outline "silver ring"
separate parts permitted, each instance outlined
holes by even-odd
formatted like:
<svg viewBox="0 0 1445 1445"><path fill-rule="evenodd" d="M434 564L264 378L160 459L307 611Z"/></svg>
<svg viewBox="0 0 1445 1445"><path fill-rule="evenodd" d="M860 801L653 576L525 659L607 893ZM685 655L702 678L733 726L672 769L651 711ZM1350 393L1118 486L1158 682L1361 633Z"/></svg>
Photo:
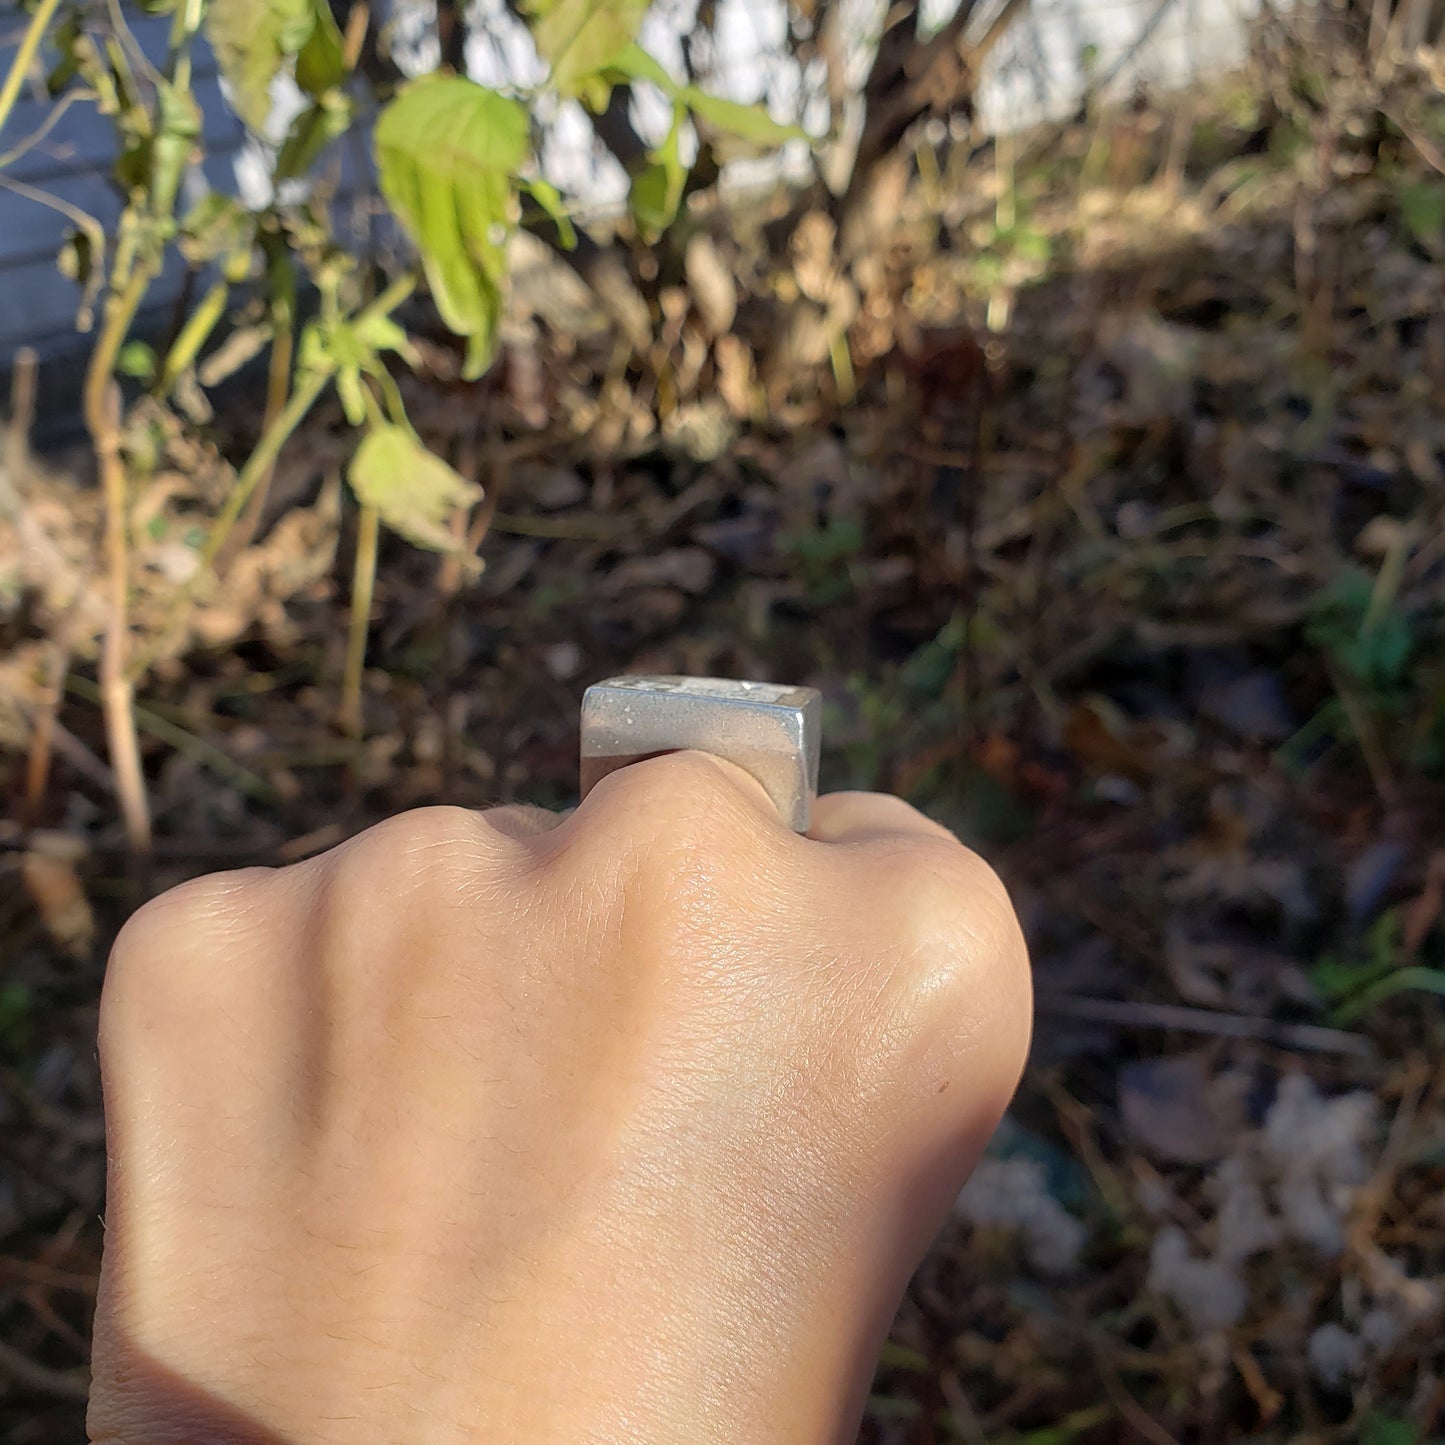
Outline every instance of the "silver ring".
<svg viewBox="0 0 1445 1445"><path fill-rule="evenodd" d="M747 770L767 792L785 821L797 832L806 832L817 787L821 734L821 695L813 688L711 678L633 675L616 677L587 688L581 708L580 792L583 799L601 778L631 763L672 751L695 748L731 762Z"/></svg>

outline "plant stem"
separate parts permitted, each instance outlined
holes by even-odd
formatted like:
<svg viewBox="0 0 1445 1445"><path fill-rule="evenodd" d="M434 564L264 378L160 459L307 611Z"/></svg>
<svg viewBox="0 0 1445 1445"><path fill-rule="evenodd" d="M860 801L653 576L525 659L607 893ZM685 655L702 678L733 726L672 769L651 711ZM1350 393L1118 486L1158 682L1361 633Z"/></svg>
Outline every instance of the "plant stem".
<svg viewBox="0 0 1445 1445"><path fill-rule="evenodd" d="M230 292L229 282L222 279L214 282L185 323L165 356L159 380L156 384L156 392L161 399L167 399L182 373L193 363L200 350L222 317Z"/></svg>
<svg viewBox="0 0 1445 1445"><path fill-rule="evenodd" d="M182 0L173 17L166 71L167 79L177 91L185 92L191 89L192 41L200 26L204 0Z"/></svg>
<svg viewBox="0 0 1445 1445"><path fill-rule="evenodd" d="M363 504L360 515L353 580L349 634L338 717L339 725L352 737L360 737L362 730L361 686L376 571L379 530L379 511L373 506Z"/></svg>
<svg viewBox="0 0 1445 1445"><path fill-rule="evenodd" d="M305 373L283 410L265 431L241 471L207 538L200 557L200 570L209 569L224 545L233 525L261 480L268 475L282 447L333 378L334 366Z"/></svg>
<svg viewBox="0 0 1445 1445"><path fill-rule="evenodd" d="M59 5L59 0L41 0L21 41L0 91L0 131L4 127L50 23Z"/></svg>
<svg viewBox="0 0 1445 1445"><path fill-rule="evenodd" d="M83 413L94 451L103 492L105 520L105 553L108 575L106 628L99 668L101 695L109 755L131 857L143 868L152 848L151 826L133 709L133 683L127 669L129 556L127 520L127 481L120 449L119 396L114 377L116 360L151 280L150 269L142 264L131 273L123 290L108 297L101 332L88 364L83 393Z"/></svg>
<svg viewBox="0 0 1445 1445"><path fill-rule="evenodd" d="M286 406L266 430L238 476L236 484L217 518L201 554L201 568L209 568L224 544L227 536L252 493L274 464L282 446L334 377L337 365L328 357L323 364L303 374ZM414 289L414 278L406 277L393 283L356 318L359 325L372 318L389 314Z"/></svg>
<svg viewBox="0 0 1445 1445"><path fill-rule="evenodd" d="M285 443L335 376L335 363L327 359L319 365L302 373L292 396L276 419L267 427L241 471L206 540L193 581L179 591L166 624L149 647L138 658L129 671L131 681L137 680L154 660L181 608L192 598L194 588L209 571L252 493L274 464ZM415 277L406 276L390 284L358 317L358 322L391 313L415 287Z"/></svg>
<svg viewBox="0 0 1445 1445"><path fill-rule="evenodd" d="M294 351L294 328L289 312L278 320L268 366L267 393L262 434L272 426L284 410L291 381L291 370ZM259 478L250 502L245 511L230 554L244 550L250 543L259 528L274 472L274 461Z"/></svg>

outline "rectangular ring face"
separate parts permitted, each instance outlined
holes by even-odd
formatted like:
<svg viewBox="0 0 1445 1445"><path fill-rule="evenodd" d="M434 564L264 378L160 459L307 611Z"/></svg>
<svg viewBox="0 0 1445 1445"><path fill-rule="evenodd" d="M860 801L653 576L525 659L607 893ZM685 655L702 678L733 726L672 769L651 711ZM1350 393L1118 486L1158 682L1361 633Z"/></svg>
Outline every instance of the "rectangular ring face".
<svg viewBox="0 0 1445 1445"><path fill-rule="evenodd" d="M600 778L628 764L661 753L689 749L707 752L743 767L764 787L790 826L805 832L816 790L821 728L821 698L815 689L722 679L669 676L629 676L611 679L588 689L583 699L581 725L581 791L583 798Z"/></svg>

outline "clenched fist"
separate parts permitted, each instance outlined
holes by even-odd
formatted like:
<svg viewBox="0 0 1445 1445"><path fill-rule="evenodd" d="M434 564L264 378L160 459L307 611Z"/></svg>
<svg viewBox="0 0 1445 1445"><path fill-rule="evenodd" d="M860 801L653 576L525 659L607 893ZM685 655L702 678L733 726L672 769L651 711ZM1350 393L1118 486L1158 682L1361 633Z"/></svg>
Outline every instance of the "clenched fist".
<svg viewBox="0 0 1445 1445"><path fill-rule="evenodd" d="M878 1347L909 1275L1007 1104L1027 1050L1031 1002L1025 951L1008 898L990 869L945 831L892 797L849 793L820 798L810 838L794 836L747 773L698 753L640 762L607 778L566 821L532 809L426 809L399 816L308 862L201 878L150 903L122 931L106 979L100 1026L110 1163L105 1261L95 1339L90 1433L106 1445L233 1442L310 1445L842 1442L853 1439Z"/></svg>

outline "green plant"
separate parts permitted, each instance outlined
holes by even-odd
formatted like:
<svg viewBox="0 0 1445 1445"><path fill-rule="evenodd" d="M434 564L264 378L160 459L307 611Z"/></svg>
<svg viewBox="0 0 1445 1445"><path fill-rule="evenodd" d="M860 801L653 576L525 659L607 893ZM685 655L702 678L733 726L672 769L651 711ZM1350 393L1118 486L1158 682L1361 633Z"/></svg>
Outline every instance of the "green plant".
<svg viewBox="0 0 1445 1445"><path fill-rule="evenodd" d="M130 33L124 6L40 0L0 90L0 130L39 54L55 57L48 79L56 110L89 102L115 129L121 214L109 237L96 219L57 202L76 226L62 262L83 286L82 328L99 298L96 334L84 377L83 408L104 494L108 621L100 652L100 689L119 802L133 854L148 854L151 828L135 716L135 696L159 644L135 648L130 613L132 566L129 515L145 453L127 429L120 378L136 381L183 426L198 426L197 383L218 384L230 369L221 335L228 313L259 294L262 320L250 323L252 350L269 351L266 404L258 436L199 548L198 588L254 533L278 453L321 396L333 388L360 440L347 476L361 508L351 627L339 717L345 728L359 731L362 664L380 527L384 524L418 546L455 554L465 548L446 521L479 497L478 488L428 451L408 419L391 367L416 360L406 331L393 315L417 283L409 274L384 283L335 238L325 197L299 187L325 150L358 125L371 126L380 189L413 242L436 309L467 345L463 375L478 377L493 360L507 289L510 237L529 207L546 220L561 248L578 240L561 196L536 173L533 115L540 92L605 110L616 86L641 78L662 87L673 105L673 129L633 175L632 212L639 232L654 239L679 219L688 177L679 142L685 123L765 148L802 133L766 115L676 82L635 41L646 5L637 0L534 0L525 15L549 76L536 93L508 95L441 71L414 79L368 73L362 62L369 7L353 7L345 33L325 0L145 0L146 13L171 17L166 57L153 67ZM272 202L255 209L217 193L186 209L182 178L205 154L202 118L193 87L194 53L203 34L215 52L236 114L251 131L270 137L276 83L291 81L305 103L270 152ZM178 255L206 285L203 296L162 352L136 333L137 320L169 258ZM29 141L0 156L0 185L45 201L2 172ZM314 315L298 328L301 292L309 292Z"/></svg>
<svg viewBox="0 0 1445 1445"><path fill-rule="evenodd" d="M0 984L0 1048L8 1055L13 1056L19 1053L29 1041L35 1002L33 991L25 984L15 981Z"/></svg>
<svg viewBox="0 0 1445 1445"><path fill-rule="evenodd" d="M1326 955L1310 970L1311 981L1318 992L1332 1007L1333 1018L1340 1024L1350 1023L1390 997L1409 991L1445 996L1445 969L1402 959L1403 920L1400 911L1392 908L1381 915L1367 932L1358 950L1348 953Z"/></svg>
<svg viewBox="0 0 1445 1445"><path fill-rule="evenodd" d="M837 516L820 522L811 529L792 532L780 539L781 550L795 562L804 585L809 602L816 606L827 606L842 602L853 595L854 588L850 566L864 547L865 535L862 520L851 516Z"/></svg>
<svg viewBox="0 0 1445 1445"><path fill-rule="evenodd" d="M1411 1422L1378 1410L1372 1410L1361 1423L1359 1437L1361 1445L1418 1445L1419 1433Z"/></svg>
<svg viewBox="0 0 1445 1445"><path fill-rule="evenodd" d="M1445 764L1445 699L1442 695L1437 612L1411 608L1401 596L1401 582L1411 538L1402 531L1390 546L1375 577L1354 566L1344 569L1313 601L1304 629L1305 639L1324 660L1334 693L1280 750L1281 762L1296 770L1322 738L1353 742L1359 749L1383 799L1394 798L1397 763L1429 769Z"/></svg>
<svg viewBox="0 0 1445 1445"><path fill-rule="evenodd" d="M195 590L209 588L254 538L279 452L319 399L334 390L359 438L347 476L361 509L340 722L359 729L362 663L380 528L447 553L450 578L472 549L462 511L478 493L441 458L430 458L407 417L393 370L414 360L400 307L422 280L442 318L465 343L463 376L475 379L492 363L507 297L512 234L523 229L549 244L589 286L618 338L608 384L637 373L659 422L729 366L777 391L781 369L806 356L817 320L808 287L772 287L769 261L792 267L803 250L849 316L864 284L851 273L917 121L966 109L981 63L1022 8L1015 0L974 30L978 0L965 0L940 27L922 23L914 0L890 8L860 95L863 128L790 200L757 274L757 294L776 310L766 349L745 355L732 328L737 280L713 251L711 303L677 311L680 279L693 286L694 243L711 244L689 201L717 184L725 160L805 138L764 109L714 95L701 80L692 35L667 67L637 41L649 0L508 0L505 20L475 19L455 0L436 5L437 64L430 75L406 75L366 0L33 0L23 39L0 89L0 133L41 56L47 60L52 121L70 105L91 105L114 129L120 218L112 227L5 174L40 133L0 148L0 187L63 212L74 228L59 261L82 287L76 326L96 331L85 378L84 413L104 485L108 614L98 670L112 766L132 853L146 855L150 830L134 696L177 629L144 638L133 631L130 513L155 448L124 403L141 388L151 417L190 437L206 430L207 392L249 358L263 357L266 395L257 433L198 549L201 567L175 598L174 622ZM217 56L235 115L266 144L271 200L251 208L221 194L188 205L182 180L207 156L194 59L204 38ZM336 236L322 163L341 141L370 138L380 191L415 248L418 274L385 275ZM629 181L627 214L582 225L539 168L540 115L575 102ZM788 13L803 102L822 108L831 134L845 94L833 7L797 4ZM467 38L474 26L525 24L545 76L537 86L486 87L466 77ZM159 279L179 257L199 298L162 343L136 326ZM648 90L671 117L660 140L644 142L633 122L632 98ZM169 19L167 54L154 64L131 32L136 13ZM841 397L855 385L845 322L828 334L828 355ZM828 257L795 246L805 226L824 237ZM273 102L287 88L300 105L284 123ZM703 7L697 29L712 26L712 7Z"/></svg>

